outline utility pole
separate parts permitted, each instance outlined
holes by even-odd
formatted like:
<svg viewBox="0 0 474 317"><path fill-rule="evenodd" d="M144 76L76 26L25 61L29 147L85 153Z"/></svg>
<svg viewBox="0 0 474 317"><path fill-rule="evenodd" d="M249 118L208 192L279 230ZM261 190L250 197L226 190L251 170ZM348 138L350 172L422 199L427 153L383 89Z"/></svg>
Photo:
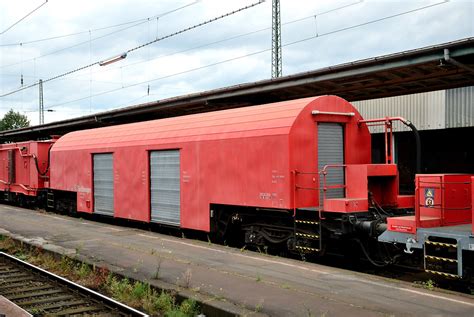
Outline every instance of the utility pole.
<svg viewBox="0 0 474 317"><path fill-rule="evenodd" d="M41 78L39 81L39 123L40 125L44 124L44 110L43 91L43 82Z"/></svg>
<svg viewBox="0 0 474 317"><path fill-rule="evenodd" d="M280 4L280 0L272 0L272 56L271 60L272 64L272 78L282 77L282 58L281 35L281 27Z"/></svg>

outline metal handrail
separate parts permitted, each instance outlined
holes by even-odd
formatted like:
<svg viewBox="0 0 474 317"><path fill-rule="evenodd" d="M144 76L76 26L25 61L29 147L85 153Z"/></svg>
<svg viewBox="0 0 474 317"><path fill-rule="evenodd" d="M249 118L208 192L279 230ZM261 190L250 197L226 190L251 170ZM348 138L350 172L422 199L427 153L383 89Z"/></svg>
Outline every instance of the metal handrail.
<svg viewBox="0 0 474 317"><path fill-rule="evenodd" d="M322 210L324 207L324 202L326 199L326 194L327 190L326 181L327 169L332 168L342 168L345 170L346 167L348 167L344 164L329 164L324 166L322 171L323 177L323 197L322 201L320 200L319 216L321 220L325 218L322 218ZM344 184L343 183L342 188L346 188L346 185Z"/></svg>
<svg viewBox="0 0 474 317"><path fill-rule="evenodd" d="M415 177L415 200L418 205L420 201L419 192L419 178L417 177ZM415 224L416 228L419 228L421 223L420 218L420 210L419 206L417 209L415 206Z"/></svg>
<svg viewBox="0 0 474 317"><path fill-rule="evenodd" d="M358 123L360 124L364 123L368 126L381 125L385 125L385 159L386 163L393 163L392 150L392 138L393 134L392 127L392 121L399 121L408 127L413 131L415 137L416 151L416 173L421 173L421 143L419 133L413 123L406 119L402 117L386 117L384 118L371 119L359 120ZM390 148L388 147L388 143L390 143Z"/></svg>
<svg viewBox="0 0 474 317"><path fill-rule="evenodd" d="M324 207L324 202L326 199L326 193L328 189L346 188L347 186L344 184L327 185L326 176L328 173L328 169L337 168L341 168L345 169L347 167L346 164L328 164L323 167L323 169L317 172L300 172L296 170L292 171L293 177L294 190L293 197L293 217L297 216L296 215L297 196L296 193L297 190L314 190L319 192L323 194L323 199L320 199L320 195L318 195L319 206L318 211L319 215L319 219L323 220L322 212ZM296 182L296 178L298 174L303 175L318 175L319 185L318 187L306 187L298 186ZM322 175L323 187L320 187Z"/></svg>

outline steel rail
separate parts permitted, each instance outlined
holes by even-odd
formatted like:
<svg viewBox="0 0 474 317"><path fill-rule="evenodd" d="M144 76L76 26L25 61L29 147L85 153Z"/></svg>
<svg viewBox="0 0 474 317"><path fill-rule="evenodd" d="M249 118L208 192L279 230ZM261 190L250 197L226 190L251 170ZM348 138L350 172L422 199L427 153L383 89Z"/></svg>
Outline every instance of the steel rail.
<svg viewBox="0 0 474 317"><path fill-rule="evenodd" d="M104 295L82 286L78 284L26 262L3 252L0 252L0 258L6 259L13 266L17 266L25 269L31 273L29 275L33 275L38 277L38 280L42 278L47 281L51 281L59 287L64 288L77 295L86 301L95 303L100 305L107 309L111 310L111 312L116 312L123 316L144 317L148 317L148 315ZM0 286L2 286L2 281L5 277L0 277ZM8 299L9 299L9 295L3 295ZM15 303L21 307L22 303ZM17 273L27 275L29 273ZM5 274L5 270L1 273ZM1 289L0 290L0 294L2 294ZM35 296L34 293L31 297Z"/></svg>

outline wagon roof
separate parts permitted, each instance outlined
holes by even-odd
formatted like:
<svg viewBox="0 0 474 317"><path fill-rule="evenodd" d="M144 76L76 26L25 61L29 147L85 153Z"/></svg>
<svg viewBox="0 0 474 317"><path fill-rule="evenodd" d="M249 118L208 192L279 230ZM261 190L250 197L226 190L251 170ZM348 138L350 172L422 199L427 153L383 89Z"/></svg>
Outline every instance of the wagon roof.
<svg viewBox="0 0 474 317"><path fill-rule="evenodd" d="M295 120L302 110L312 101L320 97L307 98L255 106L218 111L128 124L80 131L72 132L65 135L53 146L53 151L60 150L101 147L124 146L147 144L152 140L160 143L177 142L175 141L212 140L236 137L248 137L266 135L288 134Z"/></svg>

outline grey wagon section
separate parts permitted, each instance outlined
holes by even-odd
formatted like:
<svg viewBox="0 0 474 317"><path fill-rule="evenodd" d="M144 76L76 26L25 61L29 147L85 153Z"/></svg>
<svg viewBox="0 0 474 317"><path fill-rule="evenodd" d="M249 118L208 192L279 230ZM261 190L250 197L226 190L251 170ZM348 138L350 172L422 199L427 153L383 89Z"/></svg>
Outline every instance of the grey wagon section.
<svg viewBox="0 0 474 317"><path fill-rule="evenodd" d="M342 125L337 123L318 123L318 170L322 170L325 165L340 165L344 164L344 129ZM339 168L331 168L327 169L326 184L327 186L342 185L345 183L343 167ZM333 188L326 191L326 198L340 198L344 197L344 188ZM321 188L323 185L323 180L321 176Z"/></svg>
<svg viewBox="0 0 474 317"><path fill-rule="evenodd" d="M93 175L94 197L94 213L112 216L114 215L114 189L113 158L113 154L108 153L106 154L93 154Z"/></svg>
<svg viewBox="0 0 474 317"><path fill-rule="evenodd" d="M151 222L180 226L180 198L181 194L180 189L180 150L160 150L160 151L150 151L150 172Z"/></svg>

